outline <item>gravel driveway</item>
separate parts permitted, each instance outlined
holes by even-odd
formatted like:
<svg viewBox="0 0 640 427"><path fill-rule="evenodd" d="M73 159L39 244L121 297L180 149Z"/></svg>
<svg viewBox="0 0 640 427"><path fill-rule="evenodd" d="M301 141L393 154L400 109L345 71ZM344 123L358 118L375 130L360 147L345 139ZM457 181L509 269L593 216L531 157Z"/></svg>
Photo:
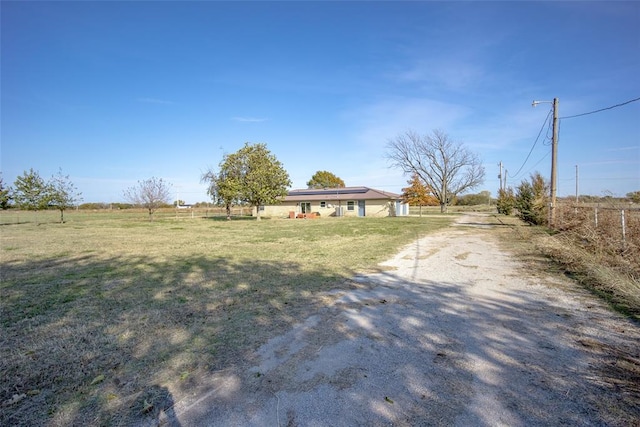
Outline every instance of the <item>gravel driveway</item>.
<svg viewBox="0 0 640 427"><path fill-rule="evenodd" d="M611 372L625 368L622 363L638 363L639 326L607 310L602 303L559 274L533 271L500 248L491 232L490 217L478 214L461 217L456 226L416 241L384 264L384 273L355 277L356 289L333 292L333 302L286 333L272 339L257 351L253 367L217 373L215 390L197 400L176 405L175 412L160 419L170 425L197 426L390 426L444 425L449 426L628 425L634 414L640 419L638 388L628 387Z"/></svg>

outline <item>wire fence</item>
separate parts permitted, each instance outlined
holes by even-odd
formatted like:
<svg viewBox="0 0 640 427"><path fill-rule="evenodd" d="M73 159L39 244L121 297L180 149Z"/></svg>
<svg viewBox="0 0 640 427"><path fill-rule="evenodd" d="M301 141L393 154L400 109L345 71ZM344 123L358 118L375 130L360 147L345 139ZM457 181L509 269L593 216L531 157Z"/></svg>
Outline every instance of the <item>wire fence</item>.
<svg viewBox="0 0 640 427"><path fill-rule="evenodd" d="M64 222L80 222L106 220L139 221L149 221L148 209L95 209L91 210L79 209L71 209L64 212ZM25 224L38 224L59 223L61 219L60 212L56 210L26 211L27 210L8 209L0 212L0 225ZM224 207L214 207L182 208L163 208L156 210L153 214L153 220L184 220L200 218L209 218L213 219L226 217L226 211ZM234 218L244 217L251 215L251 207L233 207L231 213Z"/></svg>
<svg viewBox="0 0 640 427"><path fill-rule="evenodd" d="M605 250L623 255L636 263L640 263L640 208L633 205L623 206L584 205L580 204L560 203L557 208L555 226L557 231L574 233L580 237L583 243L599 251Z"/></svg>

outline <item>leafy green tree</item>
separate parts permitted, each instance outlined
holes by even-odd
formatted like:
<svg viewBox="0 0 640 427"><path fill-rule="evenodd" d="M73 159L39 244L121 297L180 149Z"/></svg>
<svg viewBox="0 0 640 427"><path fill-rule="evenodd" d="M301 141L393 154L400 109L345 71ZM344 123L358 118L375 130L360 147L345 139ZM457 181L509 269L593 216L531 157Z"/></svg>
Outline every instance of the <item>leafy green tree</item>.
<svg viewBox="0 0 640 427"><path fill-rule="evenodd" d="M460 143L453 141L445 132L435 129L430 135L421 136L414 132L409 131L389 141L387 145L388 152L387 157L392 166L398 167L408 174L418 174L422 180L434 193L441 207L441 212L446 212L449 205L457 195L477 187L484 181L485 172L478 155L470 151Z"/></svg>
<svg viewBox="0 0 640 427"><path fill-rule="evenodd" d="M11 192L11 187L5 187L3 179L0 173L0 207L3 211L9 208L9 204L11 199L12 199Z"/></svg>
<svg viewBox="0 0 640 427"><path fill-rule="evenodd" d="M24 171L22 175L17 177L14 183L14 189L13 198L19 208L34 211L46 209L49 203L50 191L49 185L40 177L39 173L31 168L28 172Z"/></svg>
<svg viewBox="0 0 640 427"><path fill-rule="evenodd" d="M133 204L147 209L149 214L149 221L152 221L154 212L159 208L167 205L170 198L170 184L160 178L153 177L146 180L140 181L135 185L125 190L124 195L125 199Z"/></svg>
<svg viewBox="0 0 640 427"><path fill-rule="evenodd" d="M432 194L431 190L422 182L418 174L413 174L412 179L408 181L409 187L402 188L402 192L401 197L403 201L411 206L419 206L419 215L422 216L422 206L438 206L438 201Z"/></svg>
<svg viewBox="0 0 640 427"><path fill-rule="evenodd" d="M291 184L288 174L282 165L263 143L251 144L247 142L243 147L235 153L225 155L220 165L219 173L208 172L203 178L210 183L209 194L223 201L228 207L236 201L244 202L256 208L257 221L261 219L259 206L277 203L286 195Z"/></svg>
<svg viewBox="0 0 640 427"><path fill-rule="evenodd" d="M548 186L543 177L537 172L531 176L531 181L522 181L517 188L515 202L515 207L518 211L518 216L524 221L536 225L541 225L547 223L548 211Z"/></svg>
<svg viewBox="0 0 640 427"><path fill-rule="evenodd" d="M201 182L207 182L209 186L207 192L215 204L225 206L227 220L231 220L231 207L242 202L241 201L242 171L240 167L240 163L232 161L233 159L229 155L225 155L219 166L219 172L209 169L201 178Z"/></svg>
<svg viewBox="0 0 640 427"><path fill-rule="evenodd" d="M283 197L287 195L291 182L288 174L279 160L267 149L266 144L257 144L251 145L247 142L244 147L238 152L241 165L240 169L244 172L242 176L241 195L242 200L246 202L250 205L256 207L257 220L260 220L260 206L270 204L278 203Z"/></svg>
<svg viewBox="0 0 640 427"><path fill-rule="evenodd" d="M346 187L343 180L332 173L327 171L317 171L307 183L307 187L310 189L340 188Z"/></svg>
<svg viewBox="0 0 640 427"><path fill-rule="evenodd" d="M63 175L61 168L57 175L52 176L52 177L48 184L49 193L48 204L54 207L60 211L60 222L64 224L64 212L66 209L74 207L81 199L81 194L70 180L68 175Z"/></svg>

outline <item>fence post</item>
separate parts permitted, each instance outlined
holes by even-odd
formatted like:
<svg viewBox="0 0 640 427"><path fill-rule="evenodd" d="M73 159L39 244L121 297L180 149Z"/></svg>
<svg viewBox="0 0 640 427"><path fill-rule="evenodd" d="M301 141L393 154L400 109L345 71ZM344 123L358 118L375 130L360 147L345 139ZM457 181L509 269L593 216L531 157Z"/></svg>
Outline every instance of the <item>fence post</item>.
<svg viewBox="0 0 640 427"><path fill-rule="evenodd" d="M625 217L625 211L623 210L621 210L621 222L622 232L623 248L627 249L626 248L626 236Z"/></svg>
<svg viewBox="0 0 640 427"><path fill-rule="evenodd" d="M598 226L598 208L596 207L594 208L595 214L594 216L595 220L595 228L599 227Z"/></svg>

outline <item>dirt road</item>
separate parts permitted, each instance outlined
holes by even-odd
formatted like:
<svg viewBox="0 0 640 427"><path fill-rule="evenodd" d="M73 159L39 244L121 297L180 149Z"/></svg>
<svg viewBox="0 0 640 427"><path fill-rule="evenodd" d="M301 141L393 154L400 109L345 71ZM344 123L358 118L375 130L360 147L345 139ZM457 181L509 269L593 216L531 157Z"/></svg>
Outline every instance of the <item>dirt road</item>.
<svg viewBox="0 0 640 427"><path fill-rule="evenodd" d="M384 273L356 277L356 289L332 293L333 302L283 335L274 338L259 349L251 367L216 374L216 390L197 399L177 404L174 412L160 419L168 424L188 426L388 426L444 425L449 426L627 425L640 418L640 396L637 385L625 382L625 369L638 367L640 335L638 326L607 310L601 302L558 273L536 272L500 248L491 231L490 216L462 216L455 227L414 242L384 264Z"/></svg>

